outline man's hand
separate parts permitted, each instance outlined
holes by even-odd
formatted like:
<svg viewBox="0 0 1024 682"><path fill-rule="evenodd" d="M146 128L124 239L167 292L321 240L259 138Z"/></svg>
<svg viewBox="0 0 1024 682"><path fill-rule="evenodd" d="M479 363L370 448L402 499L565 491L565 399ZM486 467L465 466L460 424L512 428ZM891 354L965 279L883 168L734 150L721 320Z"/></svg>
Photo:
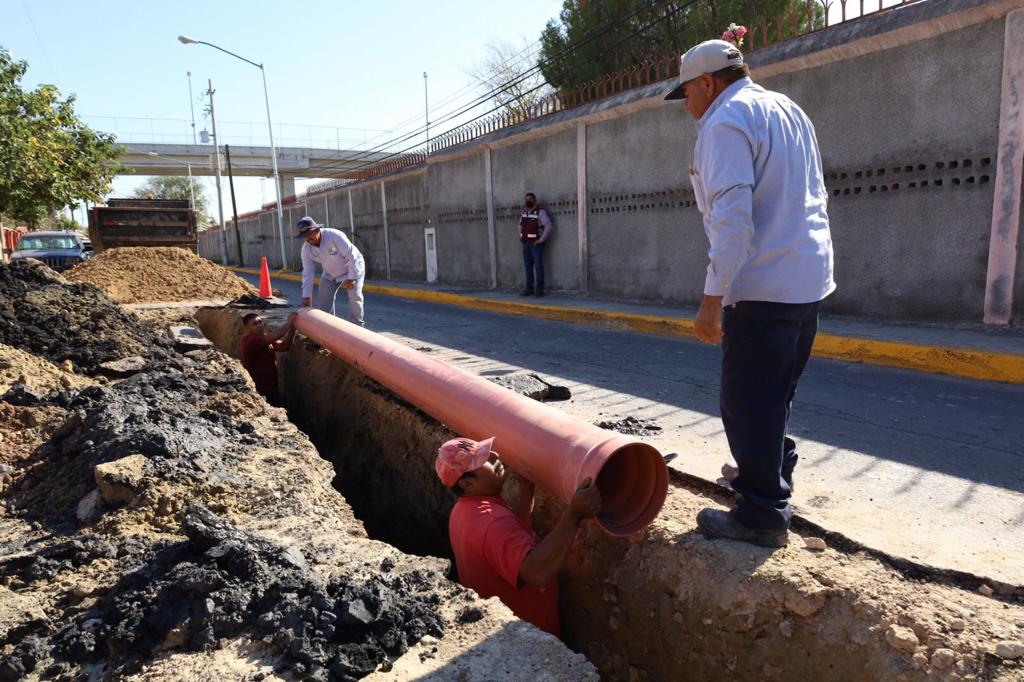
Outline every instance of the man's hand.
<svg viewBox="0 0 1024 682"><path fill-rule="evenodd" d="M311 299L309 297L306 297L302 298L300 303L300 307L310 307L311 303Z"/></svg>
<svg viewBox="0 0 1024 682"><path fill-rule="evenodd" d="M600 512L602 505L600 493L596 485L592 485L592 478L587 478L576 490L570 502L569 507L571 511L577 519L589 518L595 516Z"/></svg>
<svg viewBox="0 0 1024 682"><path fill-rule="evenodd" d="M721 323L722 309L722 296L705 296L694 320L695 331L699 340L710 345L716 345L720 343L723 335Z"/></svg>
<svg viewBox="0 0 1024 682"><path fill-rule="evenodd" d="M288 316L286 323L288 327L294 327L295 321L297 317L297 312L291 312Z"/></svg>
<svg viewBox="0 0 1024 682"><path fill-rule="evenodd" d="M592 479L587 478L576 490L568 506L563 512L549 534L530 550L519 567L519 579L525 584L537 587L544 587L550 584L556 577L570 551L580 520L597 515L601 508L601 498L597 487L592 484Z"/></svg>
<svg viewBox="0 0 1024 682"><path fill-rule="evenodd" d="M351 279L347 279L342 281L341 285L343 289L349 290L353 289L355 284L355 280Z"/></svg>

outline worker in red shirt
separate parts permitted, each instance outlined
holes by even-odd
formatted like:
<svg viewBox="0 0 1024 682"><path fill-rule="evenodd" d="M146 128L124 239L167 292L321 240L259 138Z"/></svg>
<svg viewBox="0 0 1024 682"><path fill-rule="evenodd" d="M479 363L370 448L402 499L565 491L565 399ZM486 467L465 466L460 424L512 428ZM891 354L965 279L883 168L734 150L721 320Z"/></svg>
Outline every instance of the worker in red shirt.
<svg viewBox="0 0 1024 682"><path fill-rule="evenodd" d="M531 515L534 499L534 484L520 477L519 495L514 507L500 496L509 471L492 448L494 437L479 442L464 438L457 438L447 442L439 449L435 469L441 481L459 497L449 519L449 534L460 582L485 598L496 596L520 618L557 637L561 636L558 610L557 575L568 555L578 526L583 519L595 516L601 509L601 495L589 478L582 483L550 533L541 541L532 529Z"/></svg>
<svg viewBox="0 0 1024 682"><path fill-rule="evenodd" d="M287 352L291 347L296 331L294 325L295 313L291 313L286 322L275 330L268 330L259 314L249 313L242 317L243 335L240 342L240 352L241 362L252 378L258 392L272 405L279 407L283 406L278 391L278 377L275 352Z"/></svg>

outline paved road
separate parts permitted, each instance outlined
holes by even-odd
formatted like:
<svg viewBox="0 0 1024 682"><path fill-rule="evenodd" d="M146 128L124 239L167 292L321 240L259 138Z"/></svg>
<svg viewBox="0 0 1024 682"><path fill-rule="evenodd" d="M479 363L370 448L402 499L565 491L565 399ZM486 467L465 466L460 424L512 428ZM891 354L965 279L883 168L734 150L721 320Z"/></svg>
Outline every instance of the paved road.
<svg viewBox="0 0 1024 682"><path fill-rule="evenodd" d="M797 396L791 426L802 458L796 472L795 506L804 516L885 552L1024 585L1024 386L997 384L867 365L812 358ZM646 439L665 453L676 452L672 466L714 481L729 453L716 406L720 350L692 341L601 330L583 326L371 295L367 299L367 327L480 375L497 376L523 368L537 372L572 388L573 401L553 404L586 421L615 420L631 415L655 421L663 429ZM279 280L273 284L297 302L298 284Z"/></svg>

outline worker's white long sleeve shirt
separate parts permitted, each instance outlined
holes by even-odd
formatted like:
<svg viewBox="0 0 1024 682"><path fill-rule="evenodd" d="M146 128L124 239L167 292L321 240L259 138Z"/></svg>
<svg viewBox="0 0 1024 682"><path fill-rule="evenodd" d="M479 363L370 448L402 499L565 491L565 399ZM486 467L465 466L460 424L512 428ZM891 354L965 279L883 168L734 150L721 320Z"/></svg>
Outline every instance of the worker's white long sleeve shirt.
<svg viewBox="0 0 1024 682"><path fill-rule="evenodd" d="M708 296L723 296L723 306L746 300L807 304L822 299L834 290L832 245L827 212L827 196L815 131L805 113L785 95L766 90L746 77L732 84L718 96L699 121L691 180L710 243L709 260L704 292Z"/></svg>
<svg viewBox="0 0 1024 682"><path fill-rule="evenodd" d="M311 298L317 262L321 265L324 274L336 281L350 279L354 280L364 275L365 269L363 256L358 249L341 231L329 228L320 228L321 242L319 247L304 243L301 249L302 271L302 298Z"/></svg>

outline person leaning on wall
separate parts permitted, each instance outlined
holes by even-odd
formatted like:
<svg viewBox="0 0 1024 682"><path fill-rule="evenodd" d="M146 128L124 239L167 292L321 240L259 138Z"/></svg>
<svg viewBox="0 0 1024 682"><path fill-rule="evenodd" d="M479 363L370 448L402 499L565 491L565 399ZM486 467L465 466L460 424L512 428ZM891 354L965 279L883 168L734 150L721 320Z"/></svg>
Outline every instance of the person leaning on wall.
<svg viewBox="0 0 1024 682"><path fill-rule="evenodd" d="M534 295L539 297L544 295L545 277L543 258L545 244L553 233L553 225L547 210L539 204L535 193L529 192L524 195L524 206L519 223L519 232L523 250L523 260L525 272L525 286L521 293L522 296Z"/></svg>

